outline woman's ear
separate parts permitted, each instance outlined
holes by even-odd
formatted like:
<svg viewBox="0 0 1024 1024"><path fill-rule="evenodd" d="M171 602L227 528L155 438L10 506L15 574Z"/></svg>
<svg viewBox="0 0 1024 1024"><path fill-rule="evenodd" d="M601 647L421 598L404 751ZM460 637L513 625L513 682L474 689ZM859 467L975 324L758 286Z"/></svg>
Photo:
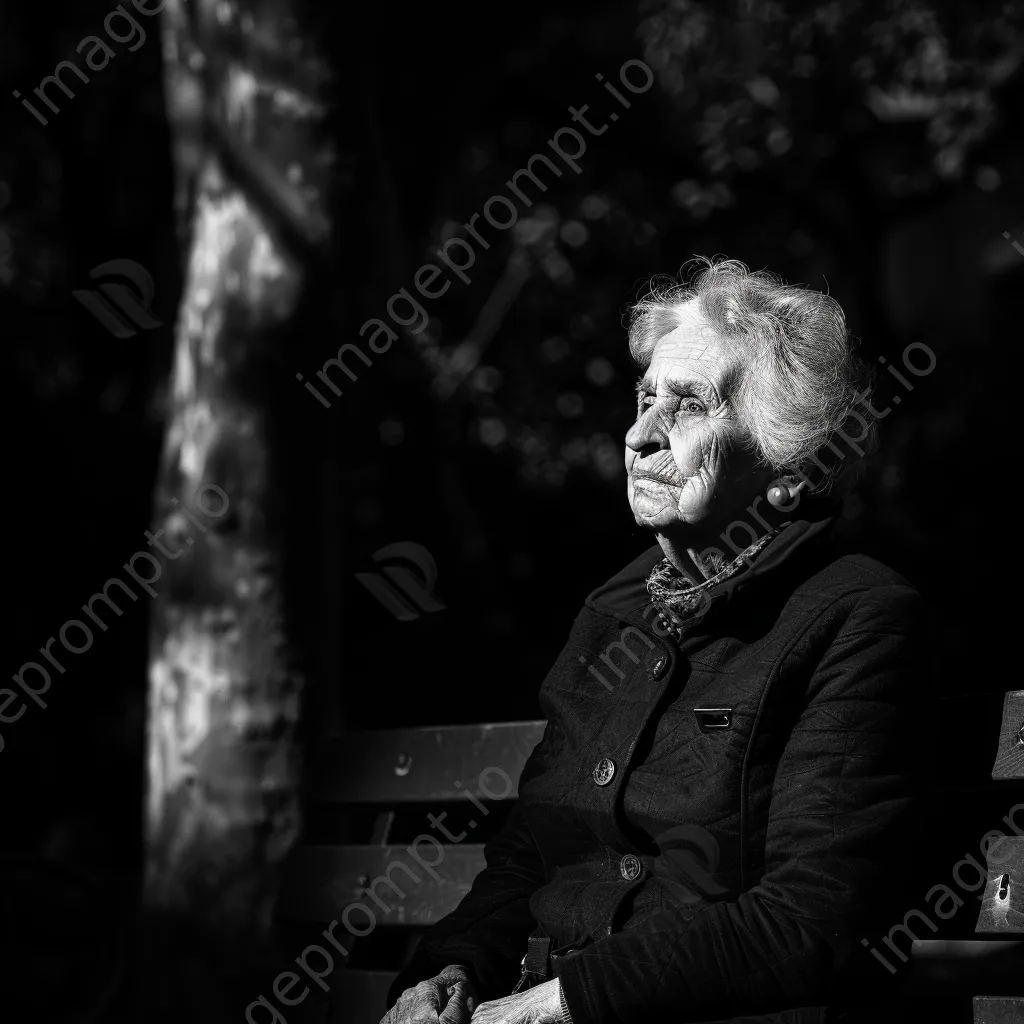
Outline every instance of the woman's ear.
<svg viewBox="0 0 1024 1024"><path fill-rule="evenodd" d="M799 503L801 495L807 484L807 479L794 476L788 476L777 479L767 490L767 501L777 510L781 512L789 512L796 508Z"/></svg>

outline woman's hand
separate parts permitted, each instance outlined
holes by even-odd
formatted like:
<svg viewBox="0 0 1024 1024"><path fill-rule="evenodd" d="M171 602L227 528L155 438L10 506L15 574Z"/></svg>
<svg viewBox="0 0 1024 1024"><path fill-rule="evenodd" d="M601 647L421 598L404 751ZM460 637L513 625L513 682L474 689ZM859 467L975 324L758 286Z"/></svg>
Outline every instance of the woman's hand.
<svg viewBox="0 0 1024 1024"><path fill-rule="evenodd" d="M468 1024L478 1003L478 999L466 968L452 964L434 978L420 983L402 993L395 1005L382 1019L381 1024Z"/></svg>
<svg viewBox="0 0 1024 1024"><path fill-rule="evenodd" d="M481 1004L472 1017L472 1024L553 1024L561 1018L560 984L557 978L514 995Z"/></svg>

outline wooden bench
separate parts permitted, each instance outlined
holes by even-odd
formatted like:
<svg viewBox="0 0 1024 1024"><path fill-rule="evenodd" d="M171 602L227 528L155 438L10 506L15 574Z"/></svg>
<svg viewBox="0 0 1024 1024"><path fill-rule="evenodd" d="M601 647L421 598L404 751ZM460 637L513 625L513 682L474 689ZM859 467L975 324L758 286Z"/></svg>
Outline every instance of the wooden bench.
<svg viewBox="0 0 1024 1024"><path fill-rule="evenodd" d="M317 801L328 807L343 809L342 820L327 821L326 830L345 837L345 842L310 842L295 852L280 899L281 912L290 918L310 923L340 922L334 932L355 954L377 929L405 934L398 960L410 953L421 932L455 909L484 865L483 841L498 829L496 808L517 797L518 780L526 760L544 732L543 720L464 726L448 726L349 733L328 744L313 768ZM340 1024L377 1024L384 1012L386 992L397 974L397 961L391 970L364 969L345 963L331 979L334 1019ZM404 812L415 817L416 834L394 842L393 835ZM426 819L431 813L438 819L459 842L451 842ZM367 932L356 940L351 932ZM413 842L425 834L433 839ZM361 821L351 820L362 809ZM462 824L455 823L460 807Z"/></svg>
<svg viewBox="0 0 1024 1024"><path fill-rule="evenodd" d="M338 1024L377 1024L384 1012L386 994L401 961L410 954L421 933L456 907L484 865L483 842L500 824L495 808L516 798L518 779L525 761L545 730L543 720L467 726L449 726L348 733L325 747L313 769L318 803L329 812L292 860L279 906L287 918L323 927L339 921L332 933L351 951L330 978L332 1018ZM1024 799L1012 768L1020 764L1017 714L1024 708L1015 695L992 694L936 701L934 728L948 749L936 771L931 797L937 807L952 800L959 807L985 793L999 795L995 806L1010 808L1013 794ZM1003 982L1017 971L1006 957L1012 946L984 935L916 942L904 987L908 998L962 998L970 1021L970 999L976 996L975 1021L1018 1010ZM387 965L357 966L359 949L384 931L403 940L389 947ZM965 727L992 737L991 749L953 742ZM407 826L400 841L392 837L400 817L418 816L418 844ZM432 813L460 841L452 842L424 821ZM978 914L966 911L960 933L973 929ZM959 851L934 881L945 881ZM969 840L974 850L986 827ZM464 810L456 825L458 805Z"/></svg>

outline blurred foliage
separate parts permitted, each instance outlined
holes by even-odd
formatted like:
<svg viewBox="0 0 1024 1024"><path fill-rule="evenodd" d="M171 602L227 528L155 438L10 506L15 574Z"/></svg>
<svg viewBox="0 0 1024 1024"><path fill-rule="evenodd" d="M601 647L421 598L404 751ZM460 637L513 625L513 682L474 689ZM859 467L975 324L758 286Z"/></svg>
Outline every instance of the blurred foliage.
<svg viewBox="0 0 1024 1024"><path fill-rule="evenodd" d="M1024 8L1018 3L950 4L895 0L880 4L853 0L792 4L746 0L722 4L692 0L642 0L639 32L648 59L680 114L673 125L685 143L698 145L704 167L720 181L766 166L796 188L814 180L816 167L835 150L830 138L814 129L825 124L840 132L854 126L850 116L869 112L881 123L917 124L925 128L901 172L878 177L878 186L900 196L909 188L927 190L939 180L961 176L971 151L990 134L997 122L996 91L1017 72L1024 57Z"/></svg>
<svg viewBox="0 0 1024 1024"><path fill-rule="evenodd" d="M336 640L347 673L373 672L377 645L387 645L396 671L410 671L472 633L478 656L522 631L541 588L549 605L519 660L524 683L498 714L531 714L536 687L584 594L649 542L625 505L621 439L635 412L623 314L653 274L676 271L691 255L722 253L836 294L869 362L923 338L939 353L939 371L886 421L878 466L848 503L844 525L858 544L890 559L923 585L940 591L944 574L933 554L949 527L933 506L950 466L978 458L974 426L988 415L978 365L995 359L1018 324L1011 305L1023 260L1001 233L1021 230L1022 3L796 2L640 0L603 5L539 2L519 8L496 37L488 9L466 2L438 12L416 7L381 29L376 10L344 11L346 35L361 41L359 73L343 79L343 167L356 169L358 200L338 229L353 272L338 288L363 319L374 315L495 194L511 195L505 183L586 103L591 124L622 114L601 136L588 136L579 174L541 172L546 192L524 181L532 205L518 204L518 223L477 253L470 281L425 304L431 322L422 335L405 335L327 412L297 389L321 419L294 427L334 432L338 448L338 517L322 524L345 539L344 602L352 614ZM35 451L17 456L46 508L25 541L43 565L28 572L19 630L33 636L69 614L46 582L63 570L47 539L62 530L61 509L84 508L81 529L96 538L72 582L87 593L134 549L145 525L162 418L182 255L173 225L171 162L156 25L138 53L121 53L43 128L9 94L30 90L110 9L92 0L56 8L9 7L2 14L8 148L0 155L0 302L14 347L15 387L30 405ZM415 642L395 644L394 624L352 589L351 576L378 546L407 538L425 543L438 559L448 614L410 625ZM143 338L115 343L70 296L97 263L120 256L139 260L156 279L156 315L166 326ZM595 77L614 83L622 62L641 58L655 71L657 85L621 109ZM338 348L337 325L325 314L321 360ZM476 670L471 656L449 681L470 693ZM429 716L426 694L404 710L410 720ZM485 713L473 700L459 713L470 719ZM374 694L356 697L372 717ZM983 529L973 510L962 528Z"/></svg>
<svg viewBox="0 0 1024 1024"><path fill-rule="evenodd" d="M958 185L991 194L1020 172L1018 147L985 145L1009 134L1000 92L1018 81L1024 50L1024 6L1017 4L960 7L899 2L800 4L644 0L634 32L662 88L638 98L613 131L634 120L628 147L616 150L610 134L589 139L582 178L557 182L541 203L522 211L503 258L529 261L530 279L506 305L500 330L490 329L486 357L462 386L475 415L462 425L465 441L519 456L521 477L531 485L560 487L578 470L619 487L622 473L613 451L632 412L622 314L646 275L676 268L693 252L723 251L755 263L762 253L769 268L828 287L838 280L855 328L860 314L881 348L889 327L878 305L881 267L864 272L890 230L930 201L938 208ZM490 134L467 139L454 159L448 159L426 238L416 250L425 261L492 194L508 194L503 184L561 123L559 106L574 101L594 70L631 55L611 44L620 12L591 12L584 27L572 24L574 48L581 37L595 44L591 54L569 58L578 70L570 90L532 117L509 98L537 90L538 54L513 47L474 106ZM501 289L498 259L477 254L487 271L444 301L419 347L429 350L428 373L444 377L446 360L459 361L476 316ZM566 19L552 13L539 33L550 67L570 51Z"/></svg>

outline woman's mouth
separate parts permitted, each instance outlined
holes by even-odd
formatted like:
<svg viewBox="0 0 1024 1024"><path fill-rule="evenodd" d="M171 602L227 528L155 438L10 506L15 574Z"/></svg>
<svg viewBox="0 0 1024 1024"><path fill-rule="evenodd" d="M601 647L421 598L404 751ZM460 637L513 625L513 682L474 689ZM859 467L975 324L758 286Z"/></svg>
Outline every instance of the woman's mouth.
<svg viewBox="0 0 1024 1024"><path fill-rule="evenodd" d="M631 479L634 484L645 482L651 484L660 484L666 486L678 486L678 483L660 476L642 473L631 474Z"/></svg>

